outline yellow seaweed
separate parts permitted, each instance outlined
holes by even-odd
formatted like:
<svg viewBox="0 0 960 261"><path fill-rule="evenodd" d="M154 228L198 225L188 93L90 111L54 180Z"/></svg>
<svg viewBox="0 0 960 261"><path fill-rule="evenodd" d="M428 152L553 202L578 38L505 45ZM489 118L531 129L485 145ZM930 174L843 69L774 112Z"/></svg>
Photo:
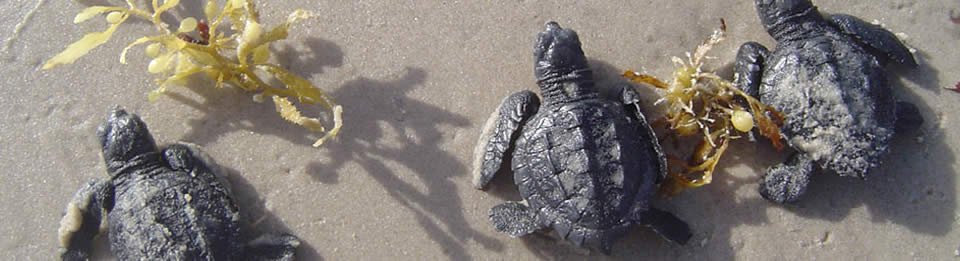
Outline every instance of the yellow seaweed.
<svg viewBox="0 0 960 261"><path fill-rule="evenodd" d="M67 46L65 50L47 61L45 63L42 67L42 69L50 69L63 64L71 64L81 57L87 54L91 50L104 43L107 42L119 26L127 17L125 15L120 22L112 24L106 30L102 32L86 34L83 38Z"/></svg>
<svg viewBox="0 0 960 261"><path fill-rule="evenodd" d="M142 37L127 45L120 53L120 64L126 64L126 54L131 48L148 43L148 55L155 56L147 67L148 72L158 75L156 89L148 94L148 100L153 101L159 99L169 84L181 85L192 75L203 75L214 81L217 88L227 84L253 93L255 101L262 101L264 97L272 97L278 112L282 118L311 130L325 133L313 146L319 146L326 140L337 135L342 125L342 108L309 81L291 73L280 66L268 63L271 56L269 45L288 36L291 25L297 21L313 17L311 12L299 9L292 12L283 23L266 31L259 21L259 17L252 0L227 0L220 10L214 0L209 0L204 6L205 22L191 17L184 18L175 32L159 20L163 13L174 8L179 4L180 0L151 0L151 9L140 8L133 0L126 0L128 7L95 6L84 9L74 17L74 23L84 22L98 15L106 13L110 26L103 32L88 34L46 62L42 68L51 69L61 65L72 63L107 41L122 23L133 16L152 22L162 34ZM304 116L287 97L294 98L301 104L318 104L332 114L333 128L327 130L319 119ZM268 75L280 81L284 86L270 86L259 75ZM226 23L230 24L233 34L218 33L218 27Z"/></svg>
<svg viewBox="0 0 960 261"><path fill-rule="evenodd" d="M667 195L674 195L687 188L699 187L710 183L716 166L731 140L740 138L739 134L750 131L756 125L759 133L769 139L777 149L783 149L780 140L779 127L783 121L782 113L762 103L738 89L733 83L711 72L702 70L708 51L725 39L725 23L721 19L721 26L710 38L699 45L693 54L687 53L687 60L673 56L675 68L672 81L668 84L652 76L638 73L628 70L622 76L632 81L648 84L665 91L656 103L665 105L666 109L664 118L655 122L667 124L668 136L681 137L699 135L700 139L693 151L687 158L668 155L669 174L667 182L661 186L661 191Z"/></svg>

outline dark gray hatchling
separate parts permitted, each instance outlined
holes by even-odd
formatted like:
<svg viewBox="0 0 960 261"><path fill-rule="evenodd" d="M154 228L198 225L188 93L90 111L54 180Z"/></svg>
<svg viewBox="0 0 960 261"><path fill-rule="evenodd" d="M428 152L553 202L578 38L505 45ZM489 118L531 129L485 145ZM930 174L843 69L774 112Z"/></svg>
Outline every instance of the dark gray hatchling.
<svg viewBox="0 0 960 261"><path fill-rule="evenodd" d="M666 176L666 162L655 135L638 108L639 95L628 87L620 87L616 101L600 98L576 33L549 21L535 43L535 73L543 98L543 105L533 92L521 91L506 98L487 122L476 149L474 186L483 190L501 166L505 157L511 157L514 180L525 202L509 202L493 207L488 214L496 230L517 237L550 227L561 237L579 246L586 245L609 253L613 242L626 234L634 224L647 225L671 241L684 244L691 236L688 225L673 215L650 206L650 200L658 190L658 183Z"/></svg>
<svg viewBox="0 0 960 261"><path fill-rule="evenodd" d="M890 31L848 15L834 15L826 19L809 0L755 0L756 8L766 30L777 42L776 50L770 52L758 43L750 42L741 46L735 66L737 85L748 93L785 114L786 118L781 130L789 145L797 151L786 162L766 169L759 191L764 198L779 203L796 201L805 191L811 175L816 168L831 171L843 176L866 178L869 170L878 166L894 132L923 123L916 108L911 104L895 101L883 66L892 61L912 67L918 66L911 52Z"/></svg>
<svg viewBox="0 0 960 261"><path fill-rule="evenodd" d="M194 146L181 143L171 145L161 151L157 147L145 124L138 116L118 108L111 111L97 133L109 178L93 180L80 189L66 208L59 232L62 260L85 260L89 258L93 240L103 229L107 231L111 252L120 260L293 260L300 241L294 236L285 234L265 235L246 244L239 242L240 229L238 209L233 200L229 185L217 172L216 165Z"/></svg>

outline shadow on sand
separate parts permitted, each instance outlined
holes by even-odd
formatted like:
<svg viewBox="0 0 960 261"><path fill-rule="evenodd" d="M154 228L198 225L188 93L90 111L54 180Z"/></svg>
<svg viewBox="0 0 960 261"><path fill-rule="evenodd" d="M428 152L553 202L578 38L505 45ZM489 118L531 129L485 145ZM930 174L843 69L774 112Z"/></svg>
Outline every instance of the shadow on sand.
<svg viewBox="0 0 960 261"><path fill-rule="evenodd" d="M466 168L452 155L441 146L441 141L449 136L441 128L452 131L469 126L468 119L432 105L409 98L409 93L423 84L427 77L426 72L418 68L407 68L404 74L391 81L382 81L360 78L346 83L334 93L328 93L347 108L342 116L350 122L348 128L324 145L330 157L329 162L312 162L307 165L307 173L323 184L338 184L338 173L347 162L356 162L398 202L415 215L417 221L436 244L440 245L452 260L470 259L463 245L472 240L489 249L498 250L503 247L500 243L475 231L463 216L463 205L452 177L466 174ZM202 145L214 142L226 134L239 131L248 131L281 138L293 144L308 146L321 136L279 118L272 103L252 103L249 96L234 88L209 88L200 84L189 84L190 88L200 99L170 92L168 97L204 113L202 117L186 120L190 128L181 139ZM343 63L343 53L336 44L317 38L308 38L305 42L306 49L288 45L279 45L275 58L290 66L295 74L304 75L322 73L325 67L340 67ZM418 180L410 180L395 169L387 166L386 162L396 163L411 171ZM256 196L240 200L252 200L263 205ZM424 184L427 188L422 192L417 184ZM259 226L274 227L274 223ZM306 108L305 114L314 114ZM389 144L380 144L390 139Z"/></svg>
<svg viewBox="0 0 960 261"><path fill-rule="evenodd" d="M253 186L237 171L233 169L220 166L231 186L235 202L240 206L241 226L241 242L249 242L262 235L270 234L285 233L297 236L302 241L297 251L297 260L323 260L316 249L305 240L303 236L297 234L280 221L281 220L266 208L266 203Z"/></svg>
<svg viewBox="0 0 960 261"><path fill-rule="evenodd" d="M417 221L436 244L440 245L448 257L454 260L465 260L470 259L463 246L470 239L495 252L503 247L494 239L482 235L468 224L463 215L463 204L452 178L467 173L466 168L440 144L459 128L464 128L470 125L466 118L426 103L409 98L411 92L423 84L427 77L426 72L418 68L407 68L402 75L393 80L383 81L361 78L348 82L332 95L345 104L352 104L344 113L344 119L350 119L350 130L342 132L338 138L327 144L330 159L328 163L314 162L306 170L319 181L326 183L337 183L337 172L350 162L357 164L392 197L416 217ZM412 173L414 177L406 177L386 163L398 164ZM425 185L425 189L419 189L419 184Z"/></svg>
<svg viewBox="0 0 960 261"><path fill-rule="evenodd" d="M249 131L282 138L293 144L302 144L307 147L322 135L283 120L276 111L275 106L270 100L260 103L253 102L251 96L236 88L211 88L212 82L206 79L192 80L186 87L200 98L196 99L174 92L166 92L167 97L203 113L203 117L187 119L188 131L181 140L203 145L211 143L228 133L239 131ZM343 62L343 53L337 45L329 41L309 36L305 41L305 49L299 49L288 44L275 49L276 59L295 65L291 72L298 75L307 75L323 72L325 67L340 67ZM317 106L299 106L306 115L322 115L326 112L320 112ZM315 60L310 61L304 60L308 58Z"/></svg>

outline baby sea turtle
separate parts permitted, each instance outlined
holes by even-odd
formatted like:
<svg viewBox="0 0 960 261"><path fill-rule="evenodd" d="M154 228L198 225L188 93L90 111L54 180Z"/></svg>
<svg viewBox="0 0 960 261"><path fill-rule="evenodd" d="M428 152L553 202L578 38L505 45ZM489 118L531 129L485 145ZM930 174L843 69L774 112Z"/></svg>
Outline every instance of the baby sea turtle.
<svg viewBox="0 0 960 261"><path fill-rule="evenodd" d="M493 207L488 214L496 230L517 238L541 229L552 228L562 237L579 246L585 245L609 252L614 241L624 235L633 224L644 224L672 241L683 244L692 236L688 225L673 215L650 206L650 199L657 191L658 183L666 176L666 161L654 133L639 110L639 95L627 86L619 89L620 96L614 101L601 99L575 31L561 28L556 22L549 22L534 44L535 73L543 98L543 105L533 92L521 91L506 98L488 121L476 149L474 186L482 190L500 168L505 157L511 156L515 182L526 203L509 202Z"/></svg>
<svg viewBox="0 0 960 261"><path fill-rule="evenodd" d="M823 17L809 0L754 0L762 23L767 31L778 43L773 53L754 41L740 46L735 67L737 85L746 92L785 114L786 118L781 130L788 143L797 150L788 161L767 169L759 189L760 194L767 199L779 203L796 201L805 191L811 174L817 168L832 171L842 176L865 178L869 170L879 165L894 132L906 129L901 127L919 125L923 121L914 105L894 100L884 67L890 61L913 67L918 66L911 52L890 32L877 25L871 24L849 15L834 15L828 18Z"/></svg>
<svg viewBox="0 0 960 261"><path fill-rule="evenodd" d="M240 234L239 214L227 182L215 170L216 165L194 146L181 143L171 145L160 152L145 124L138 116L117 108L109 114L97 133L109 178L89 182L80 189L68 205L59 230L62 260L87 260L89 256L93 240L103 229L107 229L111 252L120 260L293 260L300 241L294 236L285 234L265 235L246 244L238 242Z"/></svg>

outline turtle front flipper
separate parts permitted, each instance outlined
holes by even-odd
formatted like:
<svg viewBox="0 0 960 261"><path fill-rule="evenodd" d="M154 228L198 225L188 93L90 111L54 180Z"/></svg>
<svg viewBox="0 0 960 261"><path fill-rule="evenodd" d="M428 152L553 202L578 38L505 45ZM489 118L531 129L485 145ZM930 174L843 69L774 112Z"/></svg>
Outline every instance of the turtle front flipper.
<svg viewBox="0 0 960 261"><path fill-rule="evenodd" d="M231 195L229 185L229 181L222 175L218 166L207 154L202 151L198 145L182 142L177 142L166 147L162 153L163 157L171 169L188 173L192 176L197 177L208 177L219 181L219 183L210 185L215 186L219 190L223 190L226 195Z"/></svg>
<svg viewBox="0 0 960 261"><path fill-rule="evenodd" d="M648 210L640 214L635 222L638 224L643 225L653 230L668 240L682 245L686 244L692 236L692 233L687 223L674 215L668 212L654 208L649 208Z"/></svg>
<svg viewBox="0 0 960 261"><path fill-rule="evenodd" d="M656 172L658 174L656 184L666 179L667 173L667 164L665 155L662 151L654 131L645 118L640 107L640 95L634 89L627 85L621 85L619 91L620 101L624 106L624 108L628 115L636 121L636 125L639 129L639 137L636 138L649 145L654 150L640 159L647 159L656 160L654 168L659 168Z"/></svg>
<svg viewBox="0 0 960 261"><path fill-rule="evenodd" d="M840 30L849 35L854 37L862 43L883 54L884 58L896 61L898 63L911 67L917 67L918 65L914 57L908 48L892 33L879 25L868 23L856 17L843 14L830 16L830 21L837 26Z"/></svg>
<svg viewBox="0 0 960 261"><path fill-rule="evenodd" d="M88 260L94 239L100 233L102 225L106 224L104 220L107 210L111 207L113 199L113 189L108 180L95 179L84 185L75 195L66 208L58 230L61 260Z"/></svg>
<svg viewBox="0 0 960 261"><path fill-rule="evenodd" d="M735 86L749 95L753 97L758 98L760 84L761 84L763 65L769 55L769 50L760 44L755 42L747 42L740 46L737 54L734 67L735 77Z"/></svg>
<svg viewBox="0 0 960 261"><path fill-rule="evenodd" d="M506 98L488 120L480 136L474 155L474 176L473 183L476 189L484 189L489 182L500 168L507 151L512 147L519 133L518 131L525 122L536 113L540 105L539 98L531 91L520 91Z"/></svg>
<svg viewBox="0 0 960 261"><path fill-rule="evenodd" d="M198 146L186 143L179 142L168 146L163 151L163 156L170 168L176 170L187 172L193 174L201 173L206 174L214 174L213 165L208 158L199 150Z"/></svg>
<svg viewBox="0 0 960 261"><path fill-rule="evenodd" d="M507 202L493 207L489 212L489 217L495 228L499 232L508 234L512 237L521 237L535 232L546 227L537 217L536 213L528 207L519 202Z"/></svg>
<svg viewBox="0 0 960 261"><path fill-rule="evenodd" d="M765 199L779 204L795 202L804 194L815 166L815 162L807 154L800 152L796 152L787 162L776 165L767 169L763 177L763 181L760 185L759 192Z"/></svg>
<svg viewBox="0 0 960 261"><path fill-rule="evenodd" d="M258 237L244 246L242 253L235 258L237 260L259 260L282 261L287 261L296 260L296 251L301 243L297 237L289 234L269 234Z"/></svg>

